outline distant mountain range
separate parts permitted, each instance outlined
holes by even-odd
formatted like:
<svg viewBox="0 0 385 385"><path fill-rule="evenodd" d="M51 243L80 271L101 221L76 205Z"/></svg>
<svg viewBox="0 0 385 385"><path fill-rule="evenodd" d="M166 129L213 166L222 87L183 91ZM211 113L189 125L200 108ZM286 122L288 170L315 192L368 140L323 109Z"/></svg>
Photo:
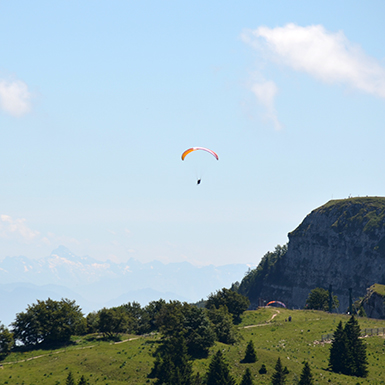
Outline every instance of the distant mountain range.
<svg viewBox="0 0 385 385"><path fill-rule="evenodd" d="M6 257L0 264L0 322L6 325L14 321L16 313L25 311L27 306L39 300L68 298L77 302L85 314L106 307L117 306L128 302L137 301L143 306L153 300L163 299L168 300L174 299L182 301L195 302L224 287L229 287L233 282L241 281L248 268L246 264L235 264L220 266L211 266L197 267L187 262L164 264L158 261L142 263L132 258L125 263L116 263L111 261L101 262L91 257L78 257L62 245L52 252L50 256L35 260L23 256L15 257Z"/></svg>

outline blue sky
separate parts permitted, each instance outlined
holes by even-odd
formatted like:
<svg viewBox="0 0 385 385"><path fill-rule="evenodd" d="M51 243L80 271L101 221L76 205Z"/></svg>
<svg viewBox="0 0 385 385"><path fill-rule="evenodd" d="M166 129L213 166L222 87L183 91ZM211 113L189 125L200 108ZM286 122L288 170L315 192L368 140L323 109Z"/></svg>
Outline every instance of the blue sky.
<svg viewBox="0 0 385 385"><path fill-rule="evenodd" d="M188 261L197 265L239 263L257 264L265 253L288 241L287 234L296 228L310 211L332 199L385 194L384 138L385 106L385 3L381 1L268 2L264 1L193 1L36 1L0 1L0 257L23 255L34 258L46 256L59 245L65 245L77 255L89 255L101 260L125 261L132 257L144 262L155 260L166 262ZM180 153L192 146L209 147L218 153L219 161L204 152L190 154L183 163ZM197 187L196 181L200 176L203 182Z"/></svg>

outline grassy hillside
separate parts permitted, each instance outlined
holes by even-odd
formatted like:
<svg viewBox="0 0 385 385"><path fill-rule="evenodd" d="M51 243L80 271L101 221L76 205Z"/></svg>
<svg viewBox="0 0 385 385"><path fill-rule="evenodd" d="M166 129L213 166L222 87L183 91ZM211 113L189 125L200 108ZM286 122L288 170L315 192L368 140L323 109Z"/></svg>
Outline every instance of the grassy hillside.
<svg viewBox="0 0 385 385"><path fill-rule="evenodd" d="M239 383L242 375L248 366L255 377L255 384L269 384L276 360L279 356L284 364L290 370L287 383L292 384L298 379L303 366L302 361L308 360L317 384L385 384L385 378L382 369L385 365L385 353L384 336L374 336L365 338L368 347L369 377L364 379L335 374L327 371L330 344L321 342L322 336L333 332L341 319L344 323L350 318L346 316L314 311L292 310L273 308L266 308L255 311L248 311L244 314L242 322L239 326L242 338L239 343L230 346L218 343L211 350L210 355L219 348L222 349L231 367L231 371ZM93 336L78 337L73 339L74 344L66 349L46 350L13 353L0 363L0 384L22 384L27 385L36 384L64 384L70 370L77 381L83 374L90 384L106 385L123 384L151 384L155 380L146 378L152 367L154 358L152 356L160 340L160 335L142 337L126 335L122 337L122 341L118 343L103 341ZM259 360L253 364L241 364L247 343L251 338L254 342ZM360 328L385 328L385 321L359 318ZM211 357L194 361L194 372L199 371L201 375L205 374ZM261 376L258 371L263 363L267 366L267 374ZM285 321L289 316L293 317L291 322Z"/></svg>
<svg viewBox="0 0 385 385"><path fill-rule="evenodd" d="M323 213L335 210L339 212L340 217L333 225L338 231L347 230L351 227L356 228L363 228L363 232L371 232L383 225L385 214L385 197L357 197L352 198L339 200L331 200L316 210L314 210ZM353 205L357 206L355 215L351 215L349 211Z"/></svg>
<svg viewBox="0 0 385 385"><path fill-rule="evenodd" d="M369 292L375 292L379 295L383 297L385 297L385 285L379 284L375 284L370 287Z"/></svg>

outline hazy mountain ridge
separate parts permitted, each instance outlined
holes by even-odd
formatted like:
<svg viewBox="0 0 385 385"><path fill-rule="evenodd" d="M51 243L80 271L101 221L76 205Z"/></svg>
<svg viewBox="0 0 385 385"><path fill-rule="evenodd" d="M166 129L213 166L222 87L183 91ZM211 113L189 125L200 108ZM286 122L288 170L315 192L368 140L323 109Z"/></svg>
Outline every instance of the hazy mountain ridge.
<svg viewBox="0 0 385 385"><path fill-rule="evenodd" d="M45 300L49 297L56 300L67 298L74 300L79 304L85 313L107 307L115 306L129 302L136 301L144 305L150 301L162 298L166 300L175 299L182 301L195 302L224 287L230 287L233 282L241 280L249 267L244 264L238 264L219 266L210 266L197 267L187 262L164 264L158 261L142 263L132 258L125 263L116 263L112 261L101 262L89 256L79 257L74 254L64 246L60 246L48 256L37 260L30 259L24 256L6 257L0 264L0 322L7 324L13 321L16 313L24 311L28 304L36 303L36 299Z"/></svg>

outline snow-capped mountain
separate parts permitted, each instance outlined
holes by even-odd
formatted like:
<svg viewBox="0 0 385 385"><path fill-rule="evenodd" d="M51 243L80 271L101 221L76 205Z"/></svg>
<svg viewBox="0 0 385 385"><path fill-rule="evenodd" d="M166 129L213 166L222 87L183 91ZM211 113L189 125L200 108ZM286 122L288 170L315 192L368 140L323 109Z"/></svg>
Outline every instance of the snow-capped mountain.
<svg viewBox="0 0 385 385"><path fill-rule="evenodd" d="M116 306L120 304L135 301L145 305L150 301L162 298L166 300L177 299L182 301L195 302L224 287L229 287L233 282L241 281L249 266L243 264L235 264L216 267L212 265L201 267L197 267L187 262L164 264L156 260L150 263L142 263L134 259L130 259L125 263L116 263L111 261L101 262L89 256L80 257L75 255L63 245L52 252L49 256L36 260L21 256L15 257L6 257L0 264L0 321L4 324L13 320L16 313L24 311L27 305L38 300L68 298L76 301L82 308L85 313L105 307Z"/></svg>

